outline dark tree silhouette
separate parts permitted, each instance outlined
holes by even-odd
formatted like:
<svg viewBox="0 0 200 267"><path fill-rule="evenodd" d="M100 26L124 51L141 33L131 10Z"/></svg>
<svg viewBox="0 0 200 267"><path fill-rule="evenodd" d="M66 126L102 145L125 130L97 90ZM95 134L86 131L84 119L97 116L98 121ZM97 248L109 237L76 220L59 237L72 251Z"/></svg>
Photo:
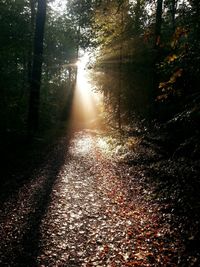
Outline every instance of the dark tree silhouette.
<svg viewBox="0 0 200 267"><path fill-rule="evenodd" d="M161 28L162 20L162 10L163 0L157 0L156 16L155 31L155 47L158 47L160 43Z"/></svg>
<svg viewBox="0 0 200 267"><path fill-rule="evenodd" d="M28 125L28 131L29 135L33 135L38 129L39 125L39 111L40 93L40 89L42 72L43 52L43 47L44 31L46 16L46 0L38 0L38 5L37 9L36 22L34 40L34 46L33 61L31 78L30 83L30 100L29 104Z"/></svg>

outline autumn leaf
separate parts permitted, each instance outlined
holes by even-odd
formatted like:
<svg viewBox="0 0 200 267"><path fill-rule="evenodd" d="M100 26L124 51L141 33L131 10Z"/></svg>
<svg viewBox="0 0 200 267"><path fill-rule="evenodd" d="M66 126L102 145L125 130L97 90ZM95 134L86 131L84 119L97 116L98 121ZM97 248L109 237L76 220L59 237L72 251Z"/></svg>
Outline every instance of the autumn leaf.
<svg viewBox="0 0 200 267"><path fill-rule="evenodd" d="M130 266L134 267L132 266L138 267L136 266L141 266L141 261L139 264L139 262L134 260L134 261L127 262L126 265L128 267L132 267Z"/></svg>
<svg viewBox="0 0 200 267"><path fill-rule="evenodd" d="M167 87L168 83L166 82L162 82L160 83L159 84L159 89L161 89Z"/></svg>
<svg viewBox="0 0 200 267"><path fill-rule="evenodd" d="M102 258L106 256L105 255L109 252L109 246L106 244L103 248L103 250L100 254L101 259Z"/></svg>
<svg viewBox="0 0 200 267"><path fill-rule="evenodd" d="M175 61L178 57L176 54L171 54L173 55L169 55L166 59L168 63Z"/></svg>
<svg viewBox="0 0 200 267"><path fill-rule="evenodd" d="M173 36L172 42L171 43L171 47L174 48L176 47L179 42L180 38L184 36L185 37L187 37L188 33L188 30L186 28L182 27L177 27L177 28Z"/></svg>
<svg viewBox="0 0 200 267"><path fill-rule="evenodd" d="M157 96L156 100L160 101L164 100L168 98L168 94L165 94Z"/></svg>
<svg viewBox="0 0 200 267"><path fill-rule="evenodd" d="M177 78L182 76L183 70L181 67L180 69L179 69L174 73L173 74L170 78L171 79L167 82L171 84L172 84L176 82Z"/></svg>

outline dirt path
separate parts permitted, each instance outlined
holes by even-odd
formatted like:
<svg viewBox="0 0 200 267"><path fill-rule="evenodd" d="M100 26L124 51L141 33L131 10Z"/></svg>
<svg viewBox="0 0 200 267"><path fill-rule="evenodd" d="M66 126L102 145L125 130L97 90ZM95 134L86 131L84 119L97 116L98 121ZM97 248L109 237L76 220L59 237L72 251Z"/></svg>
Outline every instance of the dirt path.
<svg viewBox="0 0 200 267"><path fill-rule="evenodd" d="M179 255L181 248L177 249L178 245L178 235L171 235L170 225L163 218L162 209L164 207L152 200L151 196L153 188L148 188L144 182L145 173L141 166L135 166L129 167L120 163L117 158L108 153L107 145L100 136L90 132L84 131L75 134L69 145L64 141L60 143L53 158L48 161L46 167L38 172L35 178L20 189L17 195L11 197L1 208L0 234L1 238L0 249L0 266L62 266L73 267L106 266L110 267L141 266L179 266Z"/></svg>

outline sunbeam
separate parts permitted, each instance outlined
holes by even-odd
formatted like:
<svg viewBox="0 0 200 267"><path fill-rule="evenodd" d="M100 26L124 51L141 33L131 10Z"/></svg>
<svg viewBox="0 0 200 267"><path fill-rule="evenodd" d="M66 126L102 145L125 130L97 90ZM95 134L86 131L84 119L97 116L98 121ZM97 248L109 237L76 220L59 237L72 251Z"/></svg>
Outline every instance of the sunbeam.
<svg viewBox="0 0 200 267"><path fill-rule="evenodd" d="M72 115L73 124L76 126L84 128L91 128L100 126L99 121L100 105L102 101L102 96L98 91L98 93L94 91L94 88L92 80L92 76L90 72L87 68L87 64L89 63L89 55L90 54L86 53L76 62L78 70L77 73L77 78L73 104Z"/></svg>

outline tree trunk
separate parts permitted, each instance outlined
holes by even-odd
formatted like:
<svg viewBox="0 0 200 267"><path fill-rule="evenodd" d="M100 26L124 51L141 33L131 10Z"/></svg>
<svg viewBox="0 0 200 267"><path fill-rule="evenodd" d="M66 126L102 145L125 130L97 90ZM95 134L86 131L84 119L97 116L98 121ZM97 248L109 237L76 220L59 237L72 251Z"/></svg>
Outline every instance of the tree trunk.
<svg viewBox="0 0 200 267"><path fill-rule="evenodd" d="M157 0L156 16L155 31L155 48L159 47L160 43L161 32L162 18L162 12L163 0Z"/></svg>
<svg viewBox="0 0 200 267"><path fill-rule="evenodd" d="M135 23L134 28L135 26L135 31L136 35L139 35L141 28L140 16L141 14L141 0L137 0L135 6Z"/></svg>
<svg viewBox="0 0 200 267"><path fill-rule="evenodd" d="M29 3L30 10L31 14L30 19L30 43L28 51L28 60L27 64L28 74L28 80L29 84L30 84L32 72L32 62L33 46L34 29L35 27L35 14L36 0L30 0Z"/></svg>
<svg viewBox="0 0 200 267"><path fill-rule="evenodd" d="M119 81L118 98L118 105L117 112L118 128L120 135L122 131L122 111L121 99L122 97L123 77L123 55L124 43L123 39L124 27L124 17L126 13L126 9L125 9L127 2L127 1L123 2L122 1L121 10L121 21L120 25L121 29L121 33L122 39L120 44L119 59Z"/></svg>
<svg viewBox="0 0 200 267"><path fill-rule="evenodd" d="M176 26L175 24L175 20L176 10L177 1L175 0L171 0L171 10L172 24L172 30L174 34Z"/></svg>
<svg viewBox="0 0 200 267"><path fill-rule="evenodd" d="M149 116L153 116L154 117L158 115L158 102L155 101L157 96L157 89L159 85L159 76L157 70L157 64L160 60L161 54L160 41L161 43L161 32L162 18L163 4L163 0L157 0L156 16L155 29L155 39L154 46L155 52L153 64L153 69L154 67L152 78L152 103L150 113L152 114Z"/></svg>
<svg viewBox="0 0 200 267"><path fill-rule="evenodd" d="M36 18L36 22L34 40L32 72L31 76L30 85L30 100L29 104L28 125L28 131L29 135L33 136L38 129L39 125L39 110L40 94L41 76L42 72L43 52L43 51L44 29L46 16L46 0L38 0L38 4Z"/></svg>
<svg viewBox="0 0 200 267"><path fill-rule="evenodd" d="M199 40L200 38L200 1L198 0L193 0L191 4L192 4L192 8L194 12L194 21L196 36L197 40Z"/></svg>

